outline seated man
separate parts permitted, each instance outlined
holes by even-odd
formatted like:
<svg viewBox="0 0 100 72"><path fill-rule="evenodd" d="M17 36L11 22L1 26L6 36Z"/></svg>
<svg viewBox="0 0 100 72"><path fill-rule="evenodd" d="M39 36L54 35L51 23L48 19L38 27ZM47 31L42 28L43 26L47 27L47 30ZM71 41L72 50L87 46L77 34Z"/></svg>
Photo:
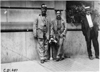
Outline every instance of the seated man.
<svg viewBox="0 0 100 72"><path fill-rule="evenodd" d="M56 10L56 18L52 21L51 32L51 33L55 38L57 40L58 46L56 46L57 48L56 52L57 50L56 61L60 61L58 60L64 59L64 55L63 46L65 36L67 31L64 19L62 19L61 15L61 11L60 10Z"/></svg>

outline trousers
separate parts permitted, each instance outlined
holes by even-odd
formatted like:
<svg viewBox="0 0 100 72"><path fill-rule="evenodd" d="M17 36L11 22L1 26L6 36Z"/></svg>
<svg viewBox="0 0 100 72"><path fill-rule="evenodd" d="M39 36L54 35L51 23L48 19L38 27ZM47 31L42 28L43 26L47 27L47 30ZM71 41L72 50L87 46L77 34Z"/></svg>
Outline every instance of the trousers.
<svg viewBox="0 0 100 72"><path fill-rule="evenodd" d="M46 40L45 42L43 38L41 38L37 40L37 48L40 59L40 60L44 60L48 58L47 57L48 53L47 54L48 48L48 42Z"/></svg>
<svg viewBox="0 0 100 72"><path fill-rule="evenodd" d="M98 28L95 26L91 28L88 28L87 32L86 30L82 30L85 37L86 42L87 46L87 48L88 56L92 56L91 45L91 40L93 43L95 54L95 56L99 56L99 49L98 36Z"/></svg>

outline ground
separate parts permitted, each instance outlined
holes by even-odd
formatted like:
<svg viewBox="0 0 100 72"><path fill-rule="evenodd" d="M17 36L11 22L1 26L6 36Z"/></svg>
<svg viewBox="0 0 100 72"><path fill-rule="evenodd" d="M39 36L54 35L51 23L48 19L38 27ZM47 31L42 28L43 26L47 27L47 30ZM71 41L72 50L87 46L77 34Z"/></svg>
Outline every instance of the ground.
<svg viewBox="0 0 100 72"><path fill-rule="evenodd" d="M56 72L60 71L60 72L65 71L69 72L67 71L84 71L82 72L87 71L91 71L95 72L99 71L99 59L96 59L96 58L92 60L89 60L87 56L85 55L76 55L78 56L73 56L69 58L67 58L61 61L57 62L56 62L52 60L49 61L44 63L45 64L41 64L39 60L27 61L21 62L17 62L9 63L1 64L1 72L14 72L14 68L15 70L15 72ZM7 71L8 70L10 71Z"/></svg>

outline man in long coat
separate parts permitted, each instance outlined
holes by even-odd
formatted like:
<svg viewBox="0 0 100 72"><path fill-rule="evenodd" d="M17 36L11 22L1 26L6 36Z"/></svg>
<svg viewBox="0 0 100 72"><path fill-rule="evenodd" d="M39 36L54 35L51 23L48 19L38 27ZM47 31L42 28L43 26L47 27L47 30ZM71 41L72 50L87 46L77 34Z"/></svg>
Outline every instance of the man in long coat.
<svg viewBox="0 0 100 72"><path fill-rule="evenodd" d="M38 46L37 48L39 55L41 63L44 63L48 58L48 42L50 34L50 30L51 24L49 18L48 18L46 13L47 11L47 6L44 4L42 4L41 7L41 14L39 14L39 15L36 19L33 25L33 32L34 36L37 40L37 45L38 43L37 47Z"/></svg>

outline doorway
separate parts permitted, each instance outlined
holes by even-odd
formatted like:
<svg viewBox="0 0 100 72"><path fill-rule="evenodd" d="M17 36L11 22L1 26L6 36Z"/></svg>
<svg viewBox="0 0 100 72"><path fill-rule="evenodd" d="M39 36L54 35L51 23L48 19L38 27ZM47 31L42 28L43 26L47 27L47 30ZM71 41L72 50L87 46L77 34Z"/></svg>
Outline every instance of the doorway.
<svg viewBox="0 0 100 72"><path fill-rule="evenodd" d="M79 9L80 9L82 5L93 7L93 1L66 1L66 21L69 23L75 23L73 24L78 23L82 22L81 21L80 19L81 19L79 15L79 11L80 13Z"/></svg>

